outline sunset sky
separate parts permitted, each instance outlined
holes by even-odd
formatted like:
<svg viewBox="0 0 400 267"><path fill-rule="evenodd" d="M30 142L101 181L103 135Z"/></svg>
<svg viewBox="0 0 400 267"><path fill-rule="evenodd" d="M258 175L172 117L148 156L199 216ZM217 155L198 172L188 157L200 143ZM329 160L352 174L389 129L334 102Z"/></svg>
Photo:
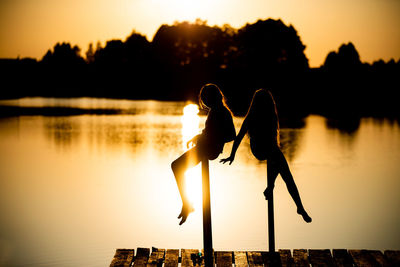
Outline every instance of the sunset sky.
<svg viewBox="0 0 400 267"><path fill-rule="evenodd" d="M307 47L305 52L312 67L321 66L328 52L336 50L342 43L353 42L360 54L362 62L370 62L380 59L388 60L393 58L397 61L400 57L400 0L394 0L266 0L72 0L0 0L0 58L31 57L41 59L48 49L53 47L55 43L64 41L76 44L82 49L82 56L87 49L90 42L96 43L100 41L104 46L105 41L112 39L124 39L134 30L145 35L150 42L160 25L186 20L193 21L197 18L207 21L209 25L218 25L229 24L237 29L248 23L253 23L259 19L280 18L287 25L291 24L295 27L303 42Z"/></svg>

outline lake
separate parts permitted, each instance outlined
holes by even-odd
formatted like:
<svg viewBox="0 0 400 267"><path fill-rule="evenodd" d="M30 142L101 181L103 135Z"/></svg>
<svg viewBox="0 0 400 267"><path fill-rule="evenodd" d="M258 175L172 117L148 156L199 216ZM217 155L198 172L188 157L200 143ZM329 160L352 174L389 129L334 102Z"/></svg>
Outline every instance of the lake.
<svg viewBox="0 0 400 267"><path fill-rule="evenodd" d="M191 105L184 109L189 103L173 102L114 100L85 98L75 99L26 98L20 100L0 101L0 105L31 107L62 107L90 109L117 109L123 112L113 115L45 116L0 117L0 266L109 266L116 248L158 247L163 248L202 248L201 171L199 166L187 172L188 187L196 210L181 227L177 224L182 202L169 164L185 150L185 142L204 127L205 116L196 114L196 106ZM282 149L287 158L305 207L313 219L312 223L306 224L299 215L282 179L278 177L275 189L276 248L297 248L400 249L400 128L398 123L385 119L363 118L352 127L344 128L336 122L317 115L307 116L302 127L281 127ZM220 164L218 159L210 162L211 201L214 250L267 250L267 203L262 194L266 186L266 163L257 161L250 152L249 139L245 137L231 166ZM219 158L228 157L232 144L228 143ZM242 118L234 118L236 130L240 129Z"/></svg>

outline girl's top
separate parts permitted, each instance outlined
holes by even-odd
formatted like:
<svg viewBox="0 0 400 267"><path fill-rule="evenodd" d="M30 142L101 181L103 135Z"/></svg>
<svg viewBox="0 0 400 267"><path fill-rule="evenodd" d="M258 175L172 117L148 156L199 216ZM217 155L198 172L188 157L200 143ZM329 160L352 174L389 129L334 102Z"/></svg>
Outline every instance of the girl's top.
<svg viewBox="0 0 400 267"><path fill-rule="evenodd" d="M204 129L199 137L198 144L199 145L204 148L209 159L215 159L221 152L222 154L224 144L233 140L236 136L235 128L233 122L231 114L226 107L222 105L217 107L212 108L208 114L205 124L205 128Z"/></svg>

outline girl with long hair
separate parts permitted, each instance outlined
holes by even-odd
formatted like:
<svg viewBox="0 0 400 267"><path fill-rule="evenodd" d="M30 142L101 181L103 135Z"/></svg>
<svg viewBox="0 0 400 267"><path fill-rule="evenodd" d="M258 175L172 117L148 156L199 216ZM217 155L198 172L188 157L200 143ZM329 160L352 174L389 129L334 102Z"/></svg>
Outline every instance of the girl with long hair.
<svg viewBox="0 0 400 267"><path fill-rule="evenodd" d="M305 210L303 205L297 188L285 157L280 149L279 136L279 121L275 102L271 92L265 89L260 89L255 92L249 109L238 134L235 139L230 156L219 161L223 163L229 162L230 165L234 160L236 152L246 132L250 139L250 145L253 155L259 160L267 160L268 165L267 172L268 186L264 192L264 197L268 200L272 194L277 176L279 173L286 184L287 188L297 207L297 213L301 215L306 222L310 223L312 220Z"/></svg>
<svg viewBox="0 0 400 267"><path fill-rule="evenodd" d="M215 160L223 150L224 144L228 142L233 141L236 135L231 113L225 102L225 98L221 90L214 84L207 84L201 88L199 96L199 103L201 108L208 110L208 113L204 128L201 134L197 135L187 142L187 147L195 145L174 161L172 162L171 167L175 177L182 201L182 209L177 219L181 219L179 225L183 224L186 220L189 214L194 211L192 206L188 199L185 189L185 179L184 175L187 169L196 166L202 159Z"/></svg>

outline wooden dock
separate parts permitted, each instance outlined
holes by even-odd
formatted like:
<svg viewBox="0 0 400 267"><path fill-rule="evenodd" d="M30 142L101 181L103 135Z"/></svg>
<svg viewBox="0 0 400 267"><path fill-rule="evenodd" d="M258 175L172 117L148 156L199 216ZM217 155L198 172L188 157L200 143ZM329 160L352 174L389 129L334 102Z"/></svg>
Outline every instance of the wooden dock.
<svg viewBox="0 0 400 267"><path fill-rule="evenodd" d="M239 267L252 266L256 267L269 266L335 266L339 267L344 266L387 266L400 267L400 251L388 250L383 252L378 250L357 250L335 249L331 250L327 249L294 249L293 251L286 249L281 249L274 253L263 251L218 251L214 252L214 259L216 267L232 267L233 265ZM147 266L155 267L164 265L164 267L177 267L180 262L181 267L204 266L204 262L201 251L194 249L180 249L139 248L135 249L117 249L110 266L122 266L126 267L131 266L143 267Z"/></svg>

